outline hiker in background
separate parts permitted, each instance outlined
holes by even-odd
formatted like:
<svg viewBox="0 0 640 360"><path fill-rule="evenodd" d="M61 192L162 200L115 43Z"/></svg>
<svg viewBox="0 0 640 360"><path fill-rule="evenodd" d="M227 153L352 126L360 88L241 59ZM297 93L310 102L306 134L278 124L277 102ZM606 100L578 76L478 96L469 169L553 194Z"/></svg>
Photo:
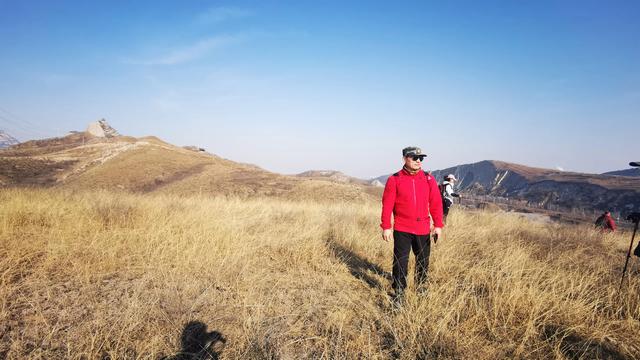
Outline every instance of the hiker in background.
<svg viewBox="0 0 640 360"><path fill-rule="evenodd" d="M596 219L595 223L595 227L601 229L602 231L606 231L613 232L616 230L616 225L609 211L606 211Z"/></svg>
<svg viewBox="0 0 640 360"><path fill-rule="evenodd" d="M416 260L416 266L415 281L418 291L423 294L426 290L426 282L429 263L431 234L433 231L435 243L442 233L443 224L442 219L442 204L437 182L432 176L422 170L422 162L426 156L419 147L408 147L402 150L404 164L402 169L388 178L383 194L381 219L382 237L385 242L393 241L394 246L393 267L393 279L394 301L397 306L402 303L404 291L407 285L406 278L408 270L409 255L412 249ZM391 218L394 214L394 223L392 229Z"/></svg>
<svg viewBox="0 0 640 360"><path fill-rule="evenodd" d="M446 219L449 212L450 207L452 206L454 201L453 197L459 197L461 196L453 191L454 184L457 180L453 174L448 174L450 175L445 176L444 181L440 185L440 192L442 197L443 209L443 219L446 224Z"/></svg>

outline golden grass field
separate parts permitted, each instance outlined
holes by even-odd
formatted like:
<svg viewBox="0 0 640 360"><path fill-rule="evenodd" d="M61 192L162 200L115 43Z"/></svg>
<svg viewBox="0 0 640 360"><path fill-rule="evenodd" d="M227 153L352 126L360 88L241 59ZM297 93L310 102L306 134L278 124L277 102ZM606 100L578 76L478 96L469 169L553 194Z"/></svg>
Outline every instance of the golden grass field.
<svg viewBox="0 0 640 360"><path fill-rule="evenodd" d="M457 359L640 358L640 276L637 258L631 261L630 276L622 292L617 291L630 233L603 236L589 227L534 223L507 213L452 211L445 238L432 248L429 294L418 298L410 288L404 308L394 311L388 296L392 246L380 239L379 203L325 203L268 198L246 199L203 196L184 197L168 194L137 195L95 191L0 189L0 359L137 359L180 358L181 335L187 322L198 321L227 338L212 349L223 359Z"/></svg>

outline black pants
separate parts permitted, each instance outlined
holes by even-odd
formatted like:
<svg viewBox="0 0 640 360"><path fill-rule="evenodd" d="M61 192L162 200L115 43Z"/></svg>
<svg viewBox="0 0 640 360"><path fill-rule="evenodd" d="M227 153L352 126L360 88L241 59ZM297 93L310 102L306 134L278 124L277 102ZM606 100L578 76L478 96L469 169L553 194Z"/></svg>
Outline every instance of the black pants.
<svg viewBox="0 0 640 360"><path fill-rule="evenodd" d="M446 217L448 216L449 210L452 204L453 204L450 200L446 199L443 199L442 204L443 202L443 217L446 222Z"/></svg>
<svg viewBox="0 0 640 360"><path fill-rule="evenodd" d="M406 279L408 270L409 255L412 249L416 258L415 281L417 286L423 285L427 279L430 251L430 235L417 235L398 231L394 231L394 247L393 270L393 288L397 294L403 291L407 285Z"/></svg>

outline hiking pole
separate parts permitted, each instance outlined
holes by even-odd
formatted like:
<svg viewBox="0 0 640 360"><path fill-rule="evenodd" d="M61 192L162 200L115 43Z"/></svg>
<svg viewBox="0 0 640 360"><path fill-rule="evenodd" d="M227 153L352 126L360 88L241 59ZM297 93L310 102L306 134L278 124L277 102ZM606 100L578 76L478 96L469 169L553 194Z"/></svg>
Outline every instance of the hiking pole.
<svg viewBox="0 0 640 360"><path fill-rule="evenodd" d="M621 289L623 284L624 276L625 276L629 260L631 256L631 251L636 233L638 228L638 224L640 223L640 213L634 212L627 217L627 220L634 222L635 225L630 244L627 254L625 264L623 271L619 288L619 292Z"/></svg>
<svg viewBox="0 0 640 360"><path fill-rule="evenodd" d="M634 222L635 225L631 240L630 246L628 251L623 271L620 285L619 290L620 291L622 287L624 278L627 268L630 256L631 256L631 251L633 244L634 239L638 228L638 224L640 223L640 213L634 212L627 216L626 220ZM630 162L629 165L633 167L640 167L640 161L636 162Z"/></svg>

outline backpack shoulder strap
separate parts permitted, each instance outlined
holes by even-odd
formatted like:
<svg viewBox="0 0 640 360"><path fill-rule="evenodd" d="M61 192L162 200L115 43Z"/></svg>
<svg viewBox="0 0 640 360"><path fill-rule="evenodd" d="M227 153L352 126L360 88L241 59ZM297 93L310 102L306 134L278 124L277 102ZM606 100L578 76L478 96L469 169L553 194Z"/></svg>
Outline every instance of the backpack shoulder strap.
<svg viewBox="0 0 640 360"><path fill-rule="evenodd" d="M451 183L447 182L444 182L440 184L440 190L442 195L445 196L447 195L447 186L451 186Z"/></svg>

